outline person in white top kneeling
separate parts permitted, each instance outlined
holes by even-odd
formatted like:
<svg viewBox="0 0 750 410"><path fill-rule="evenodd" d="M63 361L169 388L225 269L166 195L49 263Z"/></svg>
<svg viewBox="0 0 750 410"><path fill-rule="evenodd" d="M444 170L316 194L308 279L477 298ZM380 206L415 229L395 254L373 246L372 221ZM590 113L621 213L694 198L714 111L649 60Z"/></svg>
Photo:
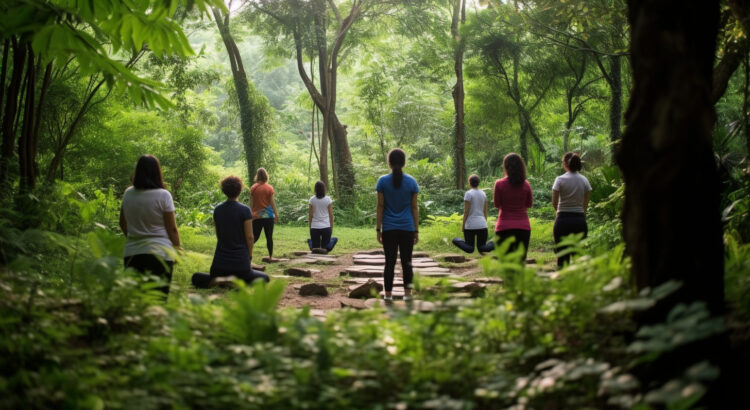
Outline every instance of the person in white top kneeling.
<svg viewBox="0 0 750 410"><path fill-rule="evenodd" d="M158 287L163 293L168 294L173 271L175 248L180 248L180 240L175 219L175 208L171 194L165 188L160 165L158 159L151 155L142 155L137 163L133 179L133 185L126 190L123 196L120 217L120 226L127 239L124 250L124 264L126 268L131 268L143 273L149 273L166 281L166 285Z"/></svg>
<svg viewBox="0 0 750 410"><path fill-rule="evenodd" d="M487 200L486 195L483 191L478 189L480 182L480 178L476 175L471 175L468 181L471 189L465 193L464 200L465 206L462 225L465 241L457 237L452 240L453 244L467 253L474 253L475 241L477 249L481 254L495 249L493 241L487 242L488 235L487 214Z"/></svg>
<svg viewBox="0 0 750 410"><path fill-rule="evenodd" d="M326 195L326 185L321 181L317 181L314 187L315 195L309 199L309 217L310 239L307 240L308 245L311 250L324 250L326 253L331 251L337 243L338 239L332 236L332 232L334 219L332 207L332 199Z"/></svg>

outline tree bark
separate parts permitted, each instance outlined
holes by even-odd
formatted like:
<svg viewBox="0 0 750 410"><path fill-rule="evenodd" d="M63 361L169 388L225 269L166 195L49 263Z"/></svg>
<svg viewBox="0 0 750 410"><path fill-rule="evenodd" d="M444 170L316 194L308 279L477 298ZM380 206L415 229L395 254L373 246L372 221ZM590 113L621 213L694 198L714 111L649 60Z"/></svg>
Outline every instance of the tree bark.
<svg viewBox="0 0 750 410"><path fill-rule="evenodd" d="M675 0L628 0L634 85L626 116L626 129L616 158L625 179L625 202L622 216L624 238L632 263L633 276L639 289L657 286L669 280L680 280L684 285L671 302L704 300L714 314L722 312L724 295L724 262L720 208L720 188L712 147L711 134L715 119L712 101L712 74L719 7L717 2L686 2Z"/></svg>
<svg viewBox="0 0 750 410"><path fill-rule="evenodd" d="M212 10L216 24L228 54L235 87L237 95L240 117L240 124L242 132L242 137L249 178L252 178L259 166L260 168L262 157L262 145L259 141L260 136L255 135L253 120L253 107L249 95L250 85L247 77L239 50L233 37L229 29L229 15L222 15L220 10L213 8Z"/></svg>
<svg viewBox="0 0 750 410"><path fill-rule="evenodd" d="M621 56L612 56L610 59L610 65L609 82L611 94L609 119L610 129L610 140L612 143L612 159L615 155L617 146L616 143L621 137L622 101L622 85L621 60Z"/></svg>
<svg viewBox="0 0 750 410"><path fill-rule="evenodd" d="M463 75L463 62L465 47L465 38L459 34L459 26L465 24L465 0L454 0L452 16L451 33L456 44L454 52L454 70L456 78L456 82L453 88L452 93L454 104L454 117L455 121L454 138L454 169L456 188L463 190L466 182L465 147L466 142L464 114L464 103L465 97Z"/></svg>
<svg viewBox="0 0 750 410"><path fill-rule="evenodd" d="M7 91L2 127L2 145L0 148L0 197L5 196L10 191L7 186L9 166L14 153L15 141L15 125L20 102L19 97L26 58L26 47L14 38L12 39L13 57L13 64L11 78Z"/></svg>
<svg viewBox="0 0 750 410"><path fill-rule="evenodd" d="M34 55L30 44L26 44L28 60L26 66L26 97L24 102L23 115L23 119L21 127L21 133L18 142L18 157L20 174L19 177L19 191L23 193L27 192L34 187L34 160L32 147L33 141L34 116L36 95L36 75L38 70Z"/></svg>

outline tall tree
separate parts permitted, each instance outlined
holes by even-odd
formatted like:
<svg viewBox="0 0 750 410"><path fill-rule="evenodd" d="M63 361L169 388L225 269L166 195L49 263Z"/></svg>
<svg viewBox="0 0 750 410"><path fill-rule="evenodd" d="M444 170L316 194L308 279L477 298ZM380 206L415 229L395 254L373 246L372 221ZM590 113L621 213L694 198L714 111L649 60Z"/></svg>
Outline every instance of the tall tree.
<svg viewBox="0 0 750 410"><path fill-rule="evenodd" d="M712 77L719 13L718 1L687 2L676 0L628 0L628 17L631 29L631 57L634 82L626 117L626 128L617 160L625 179L625 200L622 218L624 236L636 284L640 288L656 286L674 278L683 282L678 298L685 301L704 300L713 312L722 312L724 291L723 273L724 260L720 208L719 183L712 147L711 135L715 117L712 101ZM689 207L685 203L685 195L697 190L700 195L691 195Z"/></svg>
<svg viewBox="0 0 750 410"><path fill-rule="evenodd" d="M260 123L264 120L262 112L267 104L253 104L260 97L254 87L248 79L239 49L230 30L230 11L224 12L214 6L212 11L215 22L227 52L229 59L239 111L240 125L242 132L242 138L248 172L248 176L252 178L262 161L262 132ZM233 4L230 0L230 9Z"/></svg>
<svg viewBox="0 0 750 410"><path fill-rule="evenodd" d="M346 41L356 23L360 21L369 14L380 14L394 5L389 1L356 0L346 3L340 3L333 0L261 0L253 4L254 15L248 15L253 21L259 16L262 24L258 26L270 42L277 42L280 36L290 41L300 76L315 104L322 113L322 137L330 142L333 162L333 174L335 193L344 205L353 203L355 176L348 140L347 126L341 123L336 112L337 102L338 71L342 62L354 43ZM318 62L318 85L313 81L304 63L308 50L312 50L316 55ZM321 158L321 177L324 181L328 179L323 173L326 169Z"/></svg>
<svg viewBox="0 0 750 410"><path fill-rule="evenodd" d="M454 68L456 81L452 91L454 106L454 155L455 181L457 189L464 189L466 180L465 148L466 142L466 133L464 117L464 103L465 99L464 84L463 63L466 44L466 40L461 30L466 21L466 0L451 0L451 33L454 43Z"/></svg>

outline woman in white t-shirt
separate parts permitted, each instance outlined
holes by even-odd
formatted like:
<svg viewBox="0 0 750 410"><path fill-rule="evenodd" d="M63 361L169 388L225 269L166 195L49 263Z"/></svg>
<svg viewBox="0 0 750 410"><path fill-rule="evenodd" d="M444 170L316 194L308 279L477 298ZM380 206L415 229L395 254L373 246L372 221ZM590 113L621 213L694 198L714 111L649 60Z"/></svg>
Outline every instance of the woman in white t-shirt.
<svg viewBox="0 0 750 410"><path fill-rule="evenodd" d="M336 244L338 239L332 236L332 232L334 219L332 205L332 199L326 195L326 185L321 181L317 181L314 187L315 195L309 199L309 218L310 238L307 242L311 250L322 249L327 253L331 251Z"/></svg>
<svg viewBox="0 0 750 410"><path fill-rule="evenodd" d="M133 179L133 185L126 190L123 196L120 217L120 226L127 239L124 250L124 263L126 268L132 268L142 273L148 273L160 277L166 281L166 285L158 289L168 295L174 263L174 248L180 248L180 240L175 219L175 209L171 195L165 188L160 165L158 159L151 155L143 155L138 159Z"/></svg>
<svg viewBox="0 0 750 410"><path fill-rule="evenodd" d="M553 185L552 204L556 211L556 217L553 230L554 240L556 245L565 237L571 234L582 234L586 238L588 230L585 216L588 206L592 188L587 178L579 173L582 167L582 162L579 155L569 151L563 158L563 169L567 172L556 178ZM569 262L571 254L558 256L557 263L560 267ZM566 247L557 245L556 253L563 251Z"/></svg>
<svg viewBox="0 0 750 410"><path fill-rule="evenodd" d="M487 200L486 195L482 190L478 189L480 182L480 178L476 175L471 175L468 181L471 189L465 193L464 200L465 206L462 225L465 241L457 237L453 239L452 243L467 253L473 253L476 239L477 250L482 254L495 248L493 241L487 242L488 235L487 214Z"/></svg>

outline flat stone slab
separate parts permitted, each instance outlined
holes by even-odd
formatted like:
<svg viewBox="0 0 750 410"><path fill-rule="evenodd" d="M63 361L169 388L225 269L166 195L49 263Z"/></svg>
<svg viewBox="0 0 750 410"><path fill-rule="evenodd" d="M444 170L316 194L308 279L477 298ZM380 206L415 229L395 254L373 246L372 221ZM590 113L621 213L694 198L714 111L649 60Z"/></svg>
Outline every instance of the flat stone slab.
<svg viewBox="0 0 750 410"><path fill-rule="evenodd" d="M313 254L328 254L328 250L324 248L313 248L312 251Z"/></svg>
<svg viewBox="0 0 750 410"><path fill-rule="evenodd" d="M340 272L340 276L344 276L348 275L352 277L365 278L376 278L382 276L382 272L365 271L353 270L345 270Z"/></svg>
<svg viewBox="0 0 750 410"><path fill-rule="evenodd" d="M404 295L405 294L403 289L399 289L394 287L394 289L392 289L392 296L394 300L399 299L403 299ZM382 299L385 294L385 290L378 293L381 299Z"/></svg>
<svg viewBox="0 0 750 410"><path fill-rule="evenodd" d="M254 270L265 271L266 267L267 266L263 265L251 264L251 268Z"/></svg>
<svg viewBox="0 0 750 410"><path fill-rule="evenodd" d="M427 267L421 267L414 266L414 270L418 271L421 273L450 273L450 269L437 266Z"/></svg>
<svg viewBox="0 0 750 410"><path fill-rule="evenodd" d="M487 286L476 282L458 282L451 284L451 290L458 292L465 292L474 293L482 290Z"/></svg>
<svg viewBox="0 0 750 410"><path fill-rule="evenodd" d="M414 263L413 261L412 266L414 268L438 268L439 264L436 262L420 262Z"/></svg>
<svg viewBox="0 0 750 410"><path fill-rule="evenodd" d="M412 258L429 257L429 255L427 252L421 251L414 251L412 254Z"/></svg>
<svg viewBox="0 0 750 410"><path fill-rule="evenodd" d="M353 263L356 265L362 265L379 266L383 266L385 263L385 259L381 258L379 259L353 259Z"/></svg>
<svg viewBox="0 0 750 410"><path fill-rule="evenodd" d="M535 274L539 277L547 279L554 280L558 279L560 277L559 272L554 271L556 272L538 272Z"/></svg>
<svg viewBox="0 0 750 410"><path fill-rule="evenodd" d="M451 276L451 272L436 272L426 271L420 270L419 273L421 276L428 277L437 277L435 278L447 277Z"/></svg>
<svg viewBox="0 0 750 410"><path fill-rule="evenodd" d="M364 250L356 252L355 255L383 255L384 253L383 249L373 249L371 250Z"/></svg>
<svg viewBox="0 0 750 410"><path fill-rule="evenodd" d="M414 300L407 302L400 300L394 300L388 303L381 299L372 298L364 301L365 306L369 308L384 307L391 309L412 310L418 312L431 312L437 310L437 306L432 302L420 300Z"/></svg>
<svg viewBox="0 0 750 410"><path fill-rule="evenodd" d="M291 259L285 258L273 258L272 260L267 257L263 257L261 260L264 262L269 263L278 263L287 262Z"/></svg>
<svg viewBox="0 0 750 410"><path fill-rule="evenodd" d="M448 262L459 263L466 262L467 258L463 255L459 254L441 254L436 256L436 259L441 260Z"/></svg>
<svg viewBox="0 0 750 410"><path fill-rule="evenodd" d="M475 278L473 279L475 282L489 284L503 284L504 282L502 278L492 277L478 277L480 278Z"/></svg>
<svg viewBox="0 0 750 410"><path fill-rule="evenodd" d="M320 271L319 270L311 269L299 268L295 267L291 267L284 270L284 273L289 276L306 277L311 277L315 273L320 273Z"/></svg>
<svg viewBox="0 0 750 410"><path fill-rule="evenodd" d="M345 299L340 301L341 308L350 308L359 310L366 309L367 307L364 300L358 299Z"/></svg>
<svg viewBox="0 0 750 410"><path fill-rule="evenodd" d="M291 254L295 256L302 256L310 254L310 252L308 251L292 251Z"/></svg>
<svg viewBox="0 0 750 410"><path fill-rule="evenodd" d="M327 296L328 292L326 286L322 284L316 283L309 283L301 286L298 293L302 296Z"/></svg>
<svg viewBox="0 0 750 410"><path fill-rule="evenodd" d="M325 319L326 315L326 311L321 309L310 309L310 315L317 318L324 319Z"/></svg>

